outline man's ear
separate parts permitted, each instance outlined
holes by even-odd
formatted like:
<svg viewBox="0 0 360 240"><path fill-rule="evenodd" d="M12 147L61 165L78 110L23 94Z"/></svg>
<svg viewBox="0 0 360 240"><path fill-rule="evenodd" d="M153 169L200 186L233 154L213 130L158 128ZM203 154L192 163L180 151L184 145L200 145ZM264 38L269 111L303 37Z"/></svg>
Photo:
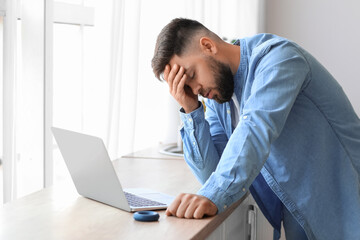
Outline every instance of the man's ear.
<svg viewBox="0 0 360 240"><path fill-rule="evenodd" d="M216 55L218 50L216 45L214 41L211 39L207 37L201 37L199 41L200 45L200 48L203 53L207 55Z"/></svg>

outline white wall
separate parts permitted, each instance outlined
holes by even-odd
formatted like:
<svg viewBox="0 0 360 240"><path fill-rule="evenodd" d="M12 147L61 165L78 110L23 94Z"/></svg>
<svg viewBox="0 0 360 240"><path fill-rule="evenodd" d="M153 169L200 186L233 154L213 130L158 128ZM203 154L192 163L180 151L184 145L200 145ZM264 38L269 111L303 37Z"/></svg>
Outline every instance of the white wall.
<svg viewBox="0 0 360 240"><path fill-rule="evenodd" d="M349 98L356 112L360 117L360 59L360 1L356 0L286 0L267 0L265 14L265 31L280 35L295 41L315 56L330 72L342 86Z"/></svg>

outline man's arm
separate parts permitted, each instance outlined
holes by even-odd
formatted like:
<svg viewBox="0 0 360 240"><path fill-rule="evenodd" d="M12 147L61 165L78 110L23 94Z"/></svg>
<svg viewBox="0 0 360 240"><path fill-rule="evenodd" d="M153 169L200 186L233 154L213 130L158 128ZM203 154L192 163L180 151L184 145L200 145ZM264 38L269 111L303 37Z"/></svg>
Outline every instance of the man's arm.
<svg viewBox="0 0 360 240"><path fill-rule="evenodd" d="M221 153L227 142L227 138L220 125L215 114L211 108L207 107L207 112L208 120L205 120L203 106L200 106L198 109L189 114L181 113L181 117L184 125L181 131L184 147L184 154L185 160L201 184L205 183L209 177L215 170L219 161ZM203 218L205 215L210 216L215 215L218 211L217 206L207 198L203 196L195 194L187 194L183 193L178 196L168 208L166 212L168 216L172 215L182 218Z"/></svg>
<svg viewBox="0 0 360 240"><path fill-rule="evenodd" d="M227 138L220 125L217 120L216 114L212 111L211 106L207 108L208 121L205 120L203 106L199 103L196 95L191 95L192 92L186 92L185 87L186 76L183 68L176 65L175 64L171 70L169 64L164 71L164 79L168 82L170 94L178 101L185 111L181 113L181 117L184 124L181 133L184 145L184 154L185 160L199 181L203 184L215 169L219 161L221 152L226 144ZM218 212L215 204L205 197L194 194L180 194L169 207L166 213L168 215L173 215L178 217L195 218L201 218L205 215L214 215ZM210 126L208 122L209 120L214 134L215 146L210 133ZM196 99L196 105L194 103Z"/></svg>
<svg viewBox="0 0 360 240"><path fill-rule="evenodd" d="M180 130L184 145L184 156L187 163L201 184L205 183L205 182L211 174L216 168L220 158L221 153L226 144L227 138L221 126L217 120L217 116L209 105L207 110L208 120L206 122L204 114L204 109L202 105L198 100L198 96L194 94L191 90L186 89L186 83L187 77L183 68L175 64L171 69L169 65L165 66L164 74L164 78L168 84L170 93L183 108L185 111L180 113L183 124L183 128ZM210 132L210 126L208 121L210 120L212 134ZM212 135L214 135L215 142L213 142Z"/></svg>

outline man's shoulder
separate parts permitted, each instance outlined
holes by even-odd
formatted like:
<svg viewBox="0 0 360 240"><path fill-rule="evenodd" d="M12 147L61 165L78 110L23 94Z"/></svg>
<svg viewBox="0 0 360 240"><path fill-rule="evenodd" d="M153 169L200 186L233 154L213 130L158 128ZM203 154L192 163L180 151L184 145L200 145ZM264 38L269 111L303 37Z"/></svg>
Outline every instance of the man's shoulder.
<svg viewBox="0 0 360 240"><path fill-rule="evenodd" d="M265 58L271 61L282 61L282 59L289 58L296 56L301 58L305 58L303 54L305 52L299 45L292 41L283 37L278 36L273 34L258 34L251 37L242 39L243 43L245 47L246 57L248 58L249 64L253 64L257 65L260 60L264 60Z"/></svg>
<svg viewBox="0 0 360 240"><path fill-rule="evenodd" d="M245 41L248 46L256 47L265 44L263 43L268 43L280 41L291 41L285 38L274 34L268 33L260 33L255 35L243 38L242 40Z"/></svg>
<svg viewBox="0 0 360 240"><path fill-rule="evenodd" d="M262 51L262 50L273 46L282 43L292 43L291 41L283 37L274 34L266 33L260 33L262 34L257 34L250 37L243 38L242 40L245 44L250 54L251 55L255 54Z"/></svg>

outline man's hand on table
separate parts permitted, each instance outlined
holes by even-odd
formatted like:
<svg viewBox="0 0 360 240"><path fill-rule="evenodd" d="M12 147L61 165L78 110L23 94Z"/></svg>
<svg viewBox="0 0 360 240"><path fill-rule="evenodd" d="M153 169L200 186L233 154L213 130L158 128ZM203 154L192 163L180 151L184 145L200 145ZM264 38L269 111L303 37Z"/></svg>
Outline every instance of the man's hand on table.
<svg viewBox="0 0 360 240"><path fill-rule="evenodd" d="M199 219L204 217L204 215L211 216L215 215L218 210L215 204L207 198L203 196L194 194L189 194L183 193L178 195L172 203L167 209L165 213L168 216L175 216L181 218L185 218L190 219L192 218Z"/></svg>

